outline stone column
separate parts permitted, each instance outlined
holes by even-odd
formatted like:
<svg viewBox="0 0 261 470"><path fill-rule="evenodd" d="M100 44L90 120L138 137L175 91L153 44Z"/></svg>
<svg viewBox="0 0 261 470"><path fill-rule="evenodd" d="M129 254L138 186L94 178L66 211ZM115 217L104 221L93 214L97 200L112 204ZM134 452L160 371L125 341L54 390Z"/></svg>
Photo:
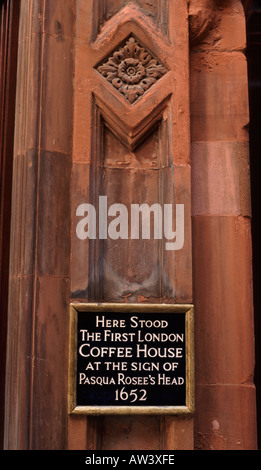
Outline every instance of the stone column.
<svg viewBox="0 0 261 470"><path fill-rule="evenodd" d="M17 91L12 209L11 246L9 297L5 421L5 449L65 449L67 440L67 398L68 336L70 273L70 192L72 117L72 91L73 71L72 48L74 21L74 1L68 0L21 0L20 29L19 37Z"/></svg>
<svg viewBox="0 0 261 470"><path fill-rule="evenodd" d="M254 364L254 332L252 290L251 217L249 163L248 127L249 120L248 103L247 64L244 52L246 45L244 9L240 1L200 1L191 2L190 16L191 28L190 80L191 85L192 175L193 257L193 280L195 311L196 371L196 401L195 444L197 449L256 449L256 427L255 388L253 384Z"/></svg>

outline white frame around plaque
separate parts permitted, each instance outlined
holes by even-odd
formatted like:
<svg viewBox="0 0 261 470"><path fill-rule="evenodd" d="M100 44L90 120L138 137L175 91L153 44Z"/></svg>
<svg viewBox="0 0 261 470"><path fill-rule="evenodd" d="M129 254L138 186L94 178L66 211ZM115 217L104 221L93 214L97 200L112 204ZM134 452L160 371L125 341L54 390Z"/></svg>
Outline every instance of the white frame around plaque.
<svg viewBox="0 0 261 470"><path fill-rule="evenodd" d="M69 344L69 369L68 392L68 414L86 415L135 414L147 414L170 415L190 414L194 413L194 309L192 304L132 304L110 303L72 303L70 306L70 321ZM98 406L94 405L82 406L77 406L76 399L77 359L77 322L78 312L114 312L153 313L157 312L162 313L183 313L185 316L185 332L186 342L185 346L186 356L186 406L113 406Z"/></svg>

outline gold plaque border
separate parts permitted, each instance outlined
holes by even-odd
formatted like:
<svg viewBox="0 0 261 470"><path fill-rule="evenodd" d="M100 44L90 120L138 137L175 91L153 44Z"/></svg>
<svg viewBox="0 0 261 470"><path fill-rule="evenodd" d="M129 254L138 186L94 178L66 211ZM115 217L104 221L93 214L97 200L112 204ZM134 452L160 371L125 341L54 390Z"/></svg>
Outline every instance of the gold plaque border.
<svg viewBox="0 0 261 470"><path fill-rule="evenodd" d="M160 415L187 414L194 414L194 309L192 304L131 304L109 303L72 303L70 306L70 321L69 344L69 369L68 392L68 413L82 415L109 415L118 414L129 415L156 414ZM177 313L184 313L185 317L185 324L186 342L185 346L186 354L186 406L89 406L77 406L76 401L76 386L77 352L77 319L79 311L88 312L135 312L150 313L161 312L174 314Z"/></svg>

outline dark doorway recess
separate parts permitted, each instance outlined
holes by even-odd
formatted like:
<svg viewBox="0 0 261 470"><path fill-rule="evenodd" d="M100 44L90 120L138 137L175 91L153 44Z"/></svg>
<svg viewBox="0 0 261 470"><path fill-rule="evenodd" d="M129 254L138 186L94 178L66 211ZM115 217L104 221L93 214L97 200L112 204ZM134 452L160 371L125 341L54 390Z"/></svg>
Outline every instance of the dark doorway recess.
<svg viewBox="0 0 261 470"><path fill-rule="evenodd" d="M261 154L261 0L252 2L247 19L247 56L248 62L249 84L250 122L250 156L252 203L252 229L253 251L253 269L254 291L255 329L256 358L255 377L255 382L257 393L257 417L258 439L258 448L261 449L261 299L260 295L261 283L261 226L260 222L261 216L261 172L260 168Z"/></svg>
<svg viewBox="0 0 261 470"><path fill-rule="evenodd" d="M12 175L15 113L16 79L18 39L20 0L1 0L0 3L0 450L3 446L4 411L5 395L5 375L6 353L7 321L9 266L11 205Z"/></svg>

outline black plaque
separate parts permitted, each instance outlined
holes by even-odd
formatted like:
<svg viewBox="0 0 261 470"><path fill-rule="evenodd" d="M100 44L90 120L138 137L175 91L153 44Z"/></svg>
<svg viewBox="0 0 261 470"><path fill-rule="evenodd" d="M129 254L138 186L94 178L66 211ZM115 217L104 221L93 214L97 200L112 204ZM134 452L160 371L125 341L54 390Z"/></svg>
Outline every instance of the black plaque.
<svg viewBox="0 0 261 470"><path fill-rule="evenodd" d="M73 318L71 332L70 412L87 413L121 413L134 412L138 413L161 412L193 412L193 359L192 342L193 310L191 306L155 305L89 304L87 305L73 305L72 310Z"/></svg>

